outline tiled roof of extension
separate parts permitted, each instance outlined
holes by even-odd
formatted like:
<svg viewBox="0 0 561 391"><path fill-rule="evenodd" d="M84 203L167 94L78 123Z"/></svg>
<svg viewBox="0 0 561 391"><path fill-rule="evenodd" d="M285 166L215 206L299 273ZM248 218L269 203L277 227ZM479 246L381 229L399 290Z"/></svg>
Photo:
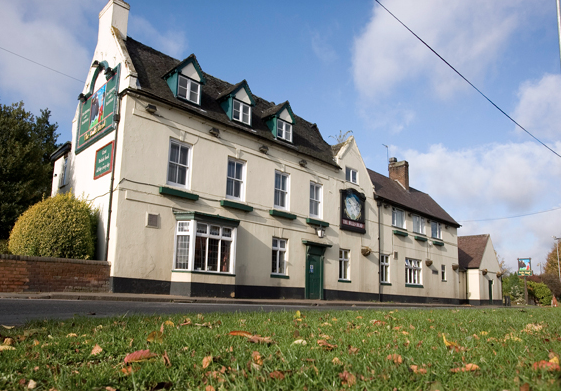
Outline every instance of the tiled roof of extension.
<svg viewBox="0 0 561 391"><path fill-rule="evenodd" d="M482 235L462 236L458 236L458 254L460 267L466 269L477 269L480 267L486 246L490 236L489 234L480 234Z"/></svg>
<svg viewBox="0 0 561 391"><path fill-rule="evenodd" d="M176 98L163 78L165 74L178 65L180 61L164 54L135 40L128 36L124 44L137 71L140 87L137 93L145 95L208 118L212 120L259 137L268 141L272 144L281 145L300 153L313 157L337 169L341 169L334 161L331 147L322 137L316 126L300 117L296 116L296 122L293 128L292 144L274 138L262 116L264 112L269 111L275 104L254 95L255 105L252 109L252 127L247 126L241 123L230 120L220 105L218 98L234 88L235 86L203 72L206 79L206 84L202 86L201 103L200 107Z"/></svg>
<svg viewBox="0 0 561 391"><path fill-rule="evenodd" d="M408 192L400 184L383 175L369 169L368 171L371 181L374 186L375 197L382 199L393 205L399 206L412 212L416 212L425 217L430 218L455 227L461 226L437 203L427 194L410 187Z"/></svg>

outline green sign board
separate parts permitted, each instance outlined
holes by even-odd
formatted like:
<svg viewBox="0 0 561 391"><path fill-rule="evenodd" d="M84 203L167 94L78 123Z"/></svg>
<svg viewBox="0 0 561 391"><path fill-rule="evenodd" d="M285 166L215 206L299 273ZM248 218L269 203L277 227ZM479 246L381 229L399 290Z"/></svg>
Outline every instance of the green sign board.
<svg viewBox="0 0 561 391"><path fill-rule="evenodd" d="M79 153L104 136L114 130L115 126L114 116L117 112L118 98L117 100L119 78L120 64L113 69L113 75L96 91L92 94L88 94L87 100L81 103L76 146L76 153ZM103 68L98 68L94 74L91 84L92 90L97 78Z"/></svg>
<svg viewBox="0 0 561 391"><path fill-rule="evenodd" d="M97 150L95 156L94 180L99 178L111 172L113 167L113 155L114 141Z"/></svg>
<svg viewBox="0 0 561 391"><path fill-rule="evenodd" d="M531 267L531 258L518 258L518 275L521 276L529 276L533 275L533 273Z"/></svg>

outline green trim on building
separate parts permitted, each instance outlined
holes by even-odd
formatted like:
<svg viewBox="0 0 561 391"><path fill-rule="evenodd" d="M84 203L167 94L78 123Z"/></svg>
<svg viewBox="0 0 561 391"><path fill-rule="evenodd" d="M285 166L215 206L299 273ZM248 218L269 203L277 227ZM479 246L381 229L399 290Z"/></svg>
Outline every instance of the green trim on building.
<svg viewBox="0 0 561 391"><path fill-rule="evenodd" d="M444 242L436 241L433 240L432 243L437 246L444 246Z"/></svg>
<svg viewBox="0 0 561 391"><path fill-rule="evenodd" d="M393 230L393 234L396 235L406 237L408 236L408 233L400 230L395 229L397 230Z"/></svg>
<svg viewBox="0 0 561 391"><path fill-rule="evenodd" d="M204 271L184 270L180 270L172 269L172 273L189 273L194 274L219 275L227 277L234 277L237 275L236 274L220 272L208 271Z"/></svg>
<svg viewBox="0 0 561 391"><path fill-rule="evenodd" d="M162 186L160 187L159 188L159 193L165 195L169 195L187 199L194 201L196 201L199 199L199 195L180 190Z"/></svg>
<svg viewBox="0 0 561 391"><path fill-rule="evenodd" d="M338 282L343 283L352 283L351 280L339 279L338 278Z"/></svg>
<svg viewBox="0 0 561 391"><path fill-rule="evenodd" d="M235 202L228 200L221 200L219 204L223 207L238 209L247 212L252 212L254 208L251 206L244 204Z"/></svg>
<svg viewBox="0 0 561 391"><path fill-rule="evenodd" d="M380 282L380 285L387 286L392 286L392 284L387 282Z"/></svg>
<svg viewBox="0 0 561 391"><path fill-rule="evenodd" d="M284 279L288 279L291 278L287 275L274 274L270 274L271 279L272 278Z"/></svg>
<svg viewBox="0 0 561 391"><path fill-rule="evenodd" d="M414 239L418 241L425 242L428 240L426 237L420 236L414 236Z"/></svg>
<svg viewBox="0 0 561 391"><path fill-rule="evenodd" d="M405 287L414 288L424 288L424 286L422 285L406 284L405 283Z"/></svg>
<svg viewBox="0 0 561 391"><path fill-rule="evenodd" d="M312 246L324 248L330 248L333 246L330 244L320 243L302 239L302 243L307 246ZM322 256L323 255L323 251L321 254L313 254Z"/></svg>
<svg viewBox="0 0 561 391"><path fill-rule="evenodd" d="M280 211L275 209L271 209L270 211L269 209L269 214L272 216L284 218L292 220L294 220L298 217L294 214L293 214L286 212Z"/></svg>
<svg viewBox="0 0 561 391"><path fill-rule="evenodd" d="M214 215L193 211L189 211L183 212L173 211L177 221L187 221L194 220L201 221L223 225L238 227L240 220L225 217L218 215Z"/></svg>
<svg viewBox="0 0 561 391"><path fill-rule="evenodd" d="M306 223L310 225L316 225L324 227L329 227L329 223L324 221L314 219L310 218L306 218Z"/></svg>

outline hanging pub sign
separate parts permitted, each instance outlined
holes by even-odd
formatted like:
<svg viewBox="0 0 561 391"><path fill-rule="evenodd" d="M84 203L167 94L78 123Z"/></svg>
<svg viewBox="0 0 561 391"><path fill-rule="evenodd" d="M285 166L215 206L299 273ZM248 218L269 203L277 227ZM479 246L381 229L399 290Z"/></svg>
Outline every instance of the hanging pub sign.
<svg viewBox="0 0 561 391"><path fill-rule="evenodd" d="M365 218L365 202L366 198L365 195L351 188L341 190L341 229L361 233L366 233Z"/></svg>
<svg viewBox="0 0 561 391"><path fill-rule="evenodd" d="M117 111L118 98L117 100L119 78L120 64L111 69L104 60L97 65L90 84L90 91L86 94L80 94L80 111L79 122L77 126L76 149L76 155L101 138L115 129L115 115ZM106 82L93 92L98 76L105 75Z"/></svg>
<svg viewBox="0 0 561 391"><path fill-rule="evenodd" d="M111 141L110 143L97 150L95 156L94 176L94 180L95 180L111 172L113 167L113 153L114 141Z"/></svg>
<svg viewBox="0 0 561 391"><path fill-rule="evenodd" d="M529 276L533 275L533 273L531 267L531 258L518 258L518 270L517 274L520 276Z"/></svg>

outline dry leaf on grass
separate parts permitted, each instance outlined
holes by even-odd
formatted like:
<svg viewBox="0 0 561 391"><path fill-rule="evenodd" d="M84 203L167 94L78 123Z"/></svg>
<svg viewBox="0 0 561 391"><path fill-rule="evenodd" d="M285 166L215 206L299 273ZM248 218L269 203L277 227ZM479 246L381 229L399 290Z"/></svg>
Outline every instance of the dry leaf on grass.
<svg viewBox="0 0 561 391"><path fill-rule="evenodd" d="M133 362L139 362L146 361L150 359L158 356L157 354L153 353L151 353L149 349L145 349L147 350L139 350L129 354L125 357L124 362L126 364Z"/></svg>
<svg viewBox="0 0 561 391"><path fill-rule="evenodd" d="M333 364L336 365L343 365L343 364L336 356L332 361Z"/></svg>
<svg viewBox="0 0 561 391"><path fill-rule="evenodd" d="M207 356L203 358L202 363L202 368L205 369L213 362L213 356L211 355L212 356Z"/></svg>
<svg viewBox="0 0 561 391"><path fill-rule="evenodd" d="M391 354L386 357L387 360L392 360L395 364L399 365L402 364L403 360L401 356L402 355L396 354Z"/></svg>
<svg viewBox="0 0 561 391"><path fill-rule="evenodd" d="M463 367L454 368L450 370L450 371L454 373L463 372L467 372L476 371L480 369L480 367L475 364L470 363L468 364L467 364Z"/></svg>
<svg viewBox="0 0 561 391"><path fill-rule="evenodd" d="M560 367L559 363L553 362L552 361L540 360L540 361L533 363L533 369L535 370L544 369L550 372L559 371L561 371L561 367Z"/></svg>
<svg viewBox="0 0 561 391"><path fill-rule="evenodd" d="M16 326L10 326L2 325L3 328L8 329L12 329Z"/></svg>
<svg viewBox="0 0 561 391"><path fill-rule="evenodd" d="M179 326L184 326L191 325L192 323L190 318L186 318L183 323L179 324Z"/></svg>
<svg viewBox="0 0 561 391"><path fill-rule="evenodd" d="M215 391L215 388L211 385L207 385L205 389L205 391Z"/></svg>
<svg viewBox="0 0 561 391"><path fill-rule="evenodd" d="M97 343L93 348L91 352L91 355L96 355L102 352L103 350Z"/></svg>
<svg viewBox="0 0 561 391"><path fill-rule="evenodd" d="M356 354L358 353L359 349L359 348L352 347L350 344L348 347L348 353L349 355Z"/></svg>
<svg viewBox="0 0 561 391"><path fill-rule="evenodd" d="M248 337L248 342L254 343L258 343L271 344L275 343L272 339L271 341L271 337L262 337L259 335L254 335L249 338Z"/></svg>
<svg viewBox="0 0 561 391"><path fill-rule="evenodd" d="M329 351L335 349L333 348L337 348L337 345L328 343L326 340L318 340L317 343L324 349Z"/></svg>
<svg viewBox="0 0 561 391"><path fill-rule="evenodd" d="M163 343L163 333L160 331L154 331L150 333L147 338L147 341L152 343L154 342Z"/></svg>
<svg viewBox="0 0 561 391"><path fill-rule="evenodd" d="M297 339L299 340L295 340L292 344L293 345L307 345L307 342L303 339Z"/></svg>
<svg viewBox="0 0 561 391"><path fill-rule="evenodd" d="M237 330L229 332L229 335L236 336L242 336L248 338L252 337L254 335L246 331Z"/></svg>
<svg viewBox="0 0 561 391"><path fill-rule="evenodd" d="M11 346L5 345L0 345L0 351L9 350L15 350L15 348Z"/></svg>
<svg viewBox="0 0 561 391"><path fill-rule="evenodd" d="M338 374L341 380L341 384L344 385L351 387L356 383L356 379L355 375L352 374L345 370L344 372Z"/></svg>
<svg viewBox="0 0 561 391"><path fill-rule="evenodd" d="M167 351L164 351L164 355L162 357L164 361L165 366L167 367L171 367L171 362L167 353Z"/></svg>
<svg viewBox="0 0 561 391"><path fill-rule="evenodd" d="M448 349L457 352L465 350L465 348L464 348L455 342L451 341L447 341L444 334L442 335L443 339L443 340Z"/></svg>
<svg viewBox="0 0 561 391"><path fill-rule="evenodd" d="M283 380L285 377L284 373L280 371L276 370L272 372L269 375L270 378L279 380Z"/></svg>
<svg viewBox="0 0 561 391"><path fill-rule="evenodd" d="M416 374L426 374L427 372L428 371L424 368L421 368L416 365L410 365L410 367L409 367L412 372Z"/></svg>

